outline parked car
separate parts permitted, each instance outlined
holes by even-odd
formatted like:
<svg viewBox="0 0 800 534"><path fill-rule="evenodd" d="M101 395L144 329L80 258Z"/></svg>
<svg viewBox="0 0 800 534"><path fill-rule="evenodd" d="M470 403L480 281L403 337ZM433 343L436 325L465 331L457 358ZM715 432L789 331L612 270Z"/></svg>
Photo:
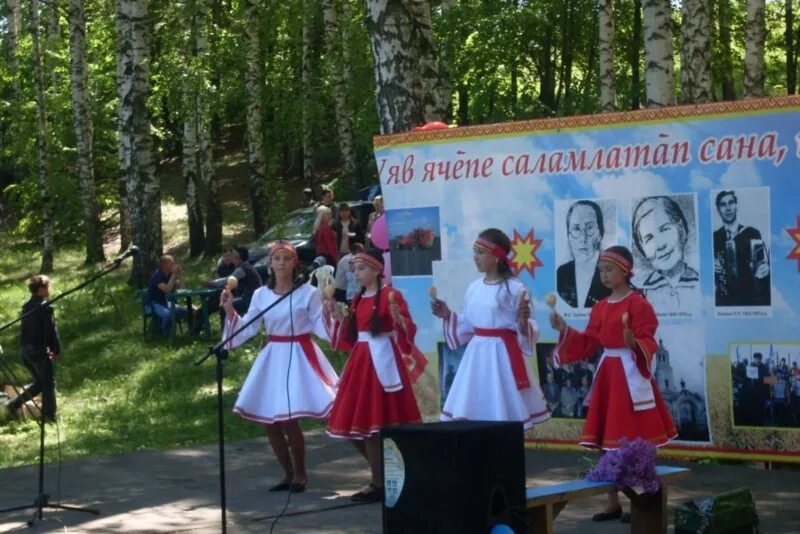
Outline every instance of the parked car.
<svg viewBox="0 0 800 534"><path fill-rule="evenodd" d="M254 242L244 245L249 251L249 261L255 267L262 279L266 280L268 272L267 265L267 244L277 240L287 240L296 248L301 265L306 269L313 264L317 256L312 232L314 222L316 217L315 208L309 207L299 209L289 213L284 220L272 226ZM357 201L345 201L350 205L352 213L366 232L366 223L370 214L374 211L373 203L359 200ZM221 264L221 257L217 264Z"/></svg>

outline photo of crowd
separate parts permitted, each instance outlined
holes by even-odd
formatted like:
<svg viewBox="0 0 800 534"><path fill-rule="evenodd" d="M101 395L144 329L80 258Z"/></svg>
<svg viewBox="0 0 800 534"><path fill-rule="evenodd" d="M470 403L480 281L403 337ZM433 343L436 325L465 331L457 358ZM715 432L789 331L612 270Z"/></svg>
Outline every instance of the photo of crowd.
<svg viewBox="0 0 800 534"><path fill-rule="evenodd" d="M732 381L734 425L745 426L800 428L800 358L800 345L768 345L770 346L735 345L732 349L731 375Z"/></svg>
<svg viewBox="0 0 800 534"><path fill-rule="evenodd" d="M596 367L596 360L581 361L555 368L552 354L555 347L554 343L538 343L537 348L538 367L540 384L548 406L553 417L584 419L589 408L583 404L590 390Z"/></svg>

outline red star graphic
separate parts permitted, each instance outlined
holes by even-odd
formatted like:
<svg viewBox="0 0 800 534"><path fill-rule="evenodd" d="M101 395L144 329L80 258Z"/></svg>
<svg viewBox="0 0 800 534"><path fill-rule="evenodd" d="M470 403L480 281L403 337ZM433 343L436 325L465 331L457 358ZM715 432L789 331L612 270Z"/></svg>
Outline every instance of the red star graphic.
<svg viewBox="0 0 800 534"><path fill-rule="evenodd" d="M787 259L792 259L797 260L797 264L798 272L800 272L800 214L797 217L797 226L794 228L787 228L786 230L790 237L795 241L796 245L790 252Z"/></svg>
<svg viewBox="0 0 800 534"><path fill-rule="evenodd" d="M535 239L535 231L532 227L527 234L523 237L515 230L513 232L513 238L511 242L511 249L512 255L509 261L511 267L515 275L519 275L523 270L527 270L534 279L535 277L535 269L544 265L536 255L536 252L544 240L539 239Z"/></svg>

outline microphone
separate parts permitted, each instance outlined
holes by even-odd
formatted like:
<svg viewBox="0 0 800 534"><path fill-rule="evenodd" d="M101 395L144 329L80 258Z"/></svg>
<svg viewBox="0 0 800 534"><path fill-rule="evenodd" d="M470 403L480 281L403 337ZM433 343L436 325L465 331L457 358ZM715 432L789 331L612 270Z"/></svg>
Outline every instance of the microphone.
<svg viewBox="0 0 800 534"><path fill-rule="evenodd" d="M113 260L113 263L118 264L122 262L125 259L129 257L138 255L139 251L138 247L136 245L132 245L128 250L121 254Z"/></svg>

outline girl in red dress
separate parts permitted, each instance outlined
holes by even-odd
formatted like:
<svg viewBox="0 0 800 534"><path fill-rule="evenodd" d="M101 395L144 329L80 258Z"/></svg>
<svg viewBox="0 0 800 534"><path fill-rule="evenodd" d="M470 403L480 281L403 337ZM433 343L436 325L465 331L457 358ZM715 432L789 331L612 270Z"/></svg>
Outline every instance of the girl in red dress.
<svg viewBox="0 0 800 534"><path fill-rule="evenodd" d="M353 299L349 316L345 317L340 306L331 300L326 303L327 316L333 320L332 346L337 349L353 349L343 371L328 423L327 433L333 437L349 439L367 460L371 470L371 482L351 498L357 502L379 502L383 497L379 431L382 426L421 422L421 417L412 388L406 361L413 361L418 375L425 363L414 345L416 329L401 293L381 283L384 266L383 254L377 249L371 249L354 257L355 277L361 286L361 292Z"/></svg>
<svg viewBox="0 0 800 534"><path fill-rule="evenodd" d="M652 307L644 297L630 286L633 262L630 250L621 246L612 246L600 255L598 266L601 283L613 291L610 296L598 302L592 309L587 327L583 333L567 326L563 318L554 311L550 317L551 326L561 334L553 356L557 366L584 359L596 353L599 349L603 350L589 394L584 402L589 408L580 440L580 445L608 450L619 448L622 440L644 439L660 447L678 436L669 411L654 381L657 319ZM592 520L599 521L621 518L622 512L616 490L609 492L609 502L606 511L594 515Z"/></svg>

